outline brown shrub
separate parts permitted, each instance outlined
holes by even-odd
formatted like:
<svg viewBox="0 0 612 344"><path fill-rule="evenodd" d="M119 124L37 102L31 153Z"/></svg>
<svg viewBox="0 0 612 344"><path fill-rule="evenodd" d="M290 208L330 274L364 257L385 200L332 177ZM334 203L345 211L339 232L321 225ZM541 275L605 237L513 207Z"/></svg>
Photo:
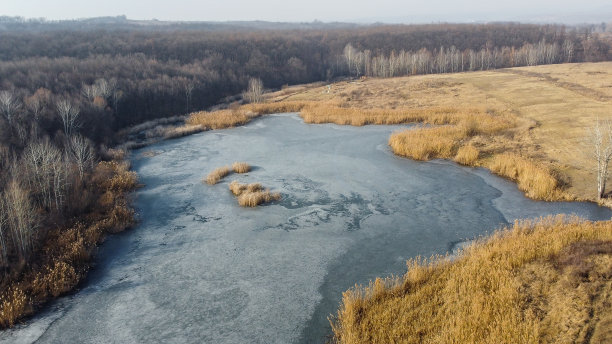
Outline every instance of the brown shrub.
<svg viewBox="0 0 612 344"><path fill-rule="evenodd" d="M108 213L105 219L102 223L107 232L112 233L116 233L121 232L135 224L135 212L128 204L125 200L119 200L115 205Z"/></svg>
<svg viewBox="0 0 612 344"><path fill-rule="evenodd" d="M14 325L17 319L18 319L28 312L29 304L26 295L20 287L14 287L5 291L5 292L0 298L0 324L3 328L15 326Z"/></svg>
<svg viewBox="0 0 612 344"><path fill-rule="evenodd" d="M46 271L40 273L32 284L32 290L33 294L40 298L44 298L48 296L57 297L69 291L78 283L79 277L73 266L63 261L57 261L51 266L47 266Z"/></svg>
<svg viewBox="0 0 612 344"><path fill-rule="evenodd" d="M213 185L217 183L226 176L230 174L231 170L229 166L225 166L217 168L207 175L207 176L204 181L209 185Z"/></svg>
<svg viewBox="0 0 612 344"><path fill-rule="evenodd" d="M235 173L246 173L250 171L251 169L251 167L248 163L244 162L235 162L232 164L232 168Z"/></svg>

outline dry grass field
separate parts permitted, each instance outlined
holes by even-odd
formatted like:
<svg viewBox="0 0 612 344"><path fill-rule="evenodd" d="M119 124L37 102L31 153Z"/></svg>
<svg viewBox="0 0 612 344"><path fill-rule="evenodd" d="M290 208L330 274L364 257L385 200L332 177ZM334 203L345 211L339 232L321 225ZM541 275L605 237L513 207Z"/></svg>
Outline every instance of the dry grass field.
<svg viewBox="0 0 612 344"><path fill-rule="evenodd" d="M612 222L591 222L558 217L535 221L521 222L467 248L456 259L434 258L429 260L417 259L409 261L407 274L400 278L378 279L365 287L357 286L343 294L343 302L332 324L336 343L573 343L612 343L612 313L610 307L612 300Z"/></svg>

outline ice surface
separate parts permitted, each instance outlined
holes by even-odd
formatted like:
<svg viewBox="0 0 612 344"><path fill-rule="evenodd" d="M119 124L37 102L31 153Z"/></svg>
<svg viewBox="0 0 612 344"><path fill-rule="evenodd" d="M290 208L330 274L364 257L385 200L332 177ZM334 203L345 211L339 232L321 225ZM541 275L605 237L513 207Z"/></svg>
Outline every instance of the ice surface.
<svg viewBox="0 0 612 344"><path fill-rule="evenodd" d="M323 343L330 330L327 317L336 311L342 292L357 283L365 283L378 276L404 273L406 259L419 255L443 254L474 238L517 218L559 213L575 213L593 219L609 219L611 212L591 204L534 202L523 197L514 185L483 170L462 167L444 161L416 162L394 156L386 145L389 135L401 126L366 126L306 125L295 114L265 117L244 127L203 133L158 144L133 153L133 165L146 186L137 192L136 204L141 223L132 230L109 238L100 250L95 267L79 292L55 302L38 315L13 329L0 334L0 342L8 343ZM260 183L283 194L283 201L254 209L240 208L227 188L231 180ZM200 182L209 171L235 161L246 161L255 167L246 175L232 175L213 187ZM150 150L159 154L143 158L141 152Z"/></svg>

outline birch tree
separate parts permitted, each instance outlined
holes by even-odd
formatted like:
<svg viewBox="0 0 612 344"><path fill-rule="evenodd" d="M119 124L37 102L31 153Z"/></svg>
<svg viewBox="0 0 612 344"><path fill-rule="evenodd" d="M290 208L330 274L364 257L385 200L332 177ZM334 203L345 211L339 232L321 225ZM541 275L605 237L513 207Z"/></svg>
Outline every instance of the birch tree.
<svg viewBox="0 0 612 344"><path fill-rule="evenodd" d="M1 262L0 260L0 265L6 266L8 262L8 246L7 246L9 238L9 234L7 210L5 204L4 195L0 193L0 256Z"/></svg>
<svg viewBox="0 0 612 344"><path fill-rule="evenodd" d="M74 131L77 130L81 126L78 122L80 111L78 108L69 101L65 99L61 99L57 101L56 106L58 113L63 125L64 132L67 136L71 136Z"/></svg>
<svg viewBox="0 0 612 344"><path fill-rule="evenodd" d="M5 192L5 204L8 210L8 221L11 231L11 237L18 255L23 259L27 259L32 249L35 232L38 226L36 212L29 198L27 191L21 187L17 181L13 179L8 185Z"/></svg>
<svg viewBox="0 0 612 344"><path fill-rule="evenodd" d="M11 124L17 112L21 105L18 98L13 91L5 91L0 91L0 111L5 118Z"/></svg>
<svg viewBox="0 0 612 344"><path fill-rule="evenodd" d="M76 166L79 172L79 175L82 179L85 172L89 171L92 167L95 155L93 148L89 140L84 137L80 135L75 135L69 140L70 155Z"/></svg>
<svg viewBox="0 0 612 344"><path fill-rule="evenodd" d="M606 184L608 176L608 171L610 160L612 160L612 124L608 121L603 128L598 119L591 131L591 138L594 150L594 154L593 155L596 161L597 185L597 189L598 199L602 199L605 194Z"/></svg>
<svg viewBox="0 0 612 344"><path fill-rule="evenodd" d="M262 101L263 99L263 83L260 79L256 78L251 78L248 83L248 87L244 95L244 96L249 102L253 103L257 103Z"/></svg>
<svg viewBox="0 0 612 344"><path fill-rule="evenodd" d="M65 169L62 152L57 148L47 141L30 144L24 151L24 160L27 171L27 180L30 185L30 189L34 192L41 205L48 208L54 207L59 210L62 203L63 195L65 188Z"/></svg>

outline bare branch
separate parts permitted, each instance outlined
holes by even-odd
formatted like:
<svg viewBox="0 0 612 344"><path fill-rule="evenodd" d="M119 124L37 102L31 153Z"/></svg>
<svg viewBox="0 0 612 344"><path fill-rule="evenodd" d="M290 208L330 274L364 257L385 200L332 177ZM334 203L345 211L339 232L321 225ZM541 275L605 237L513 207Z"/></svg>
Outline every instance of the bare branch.
<svg viewBox="0 0 612 344"><path fill-rule="evenodd" d="M80 125L78 121L80 110L70 102L64 99L62 99L57 101L56 106L58 114L63 124L64 132L67 136L71 136L74 131L79 129Z"/></svg>

